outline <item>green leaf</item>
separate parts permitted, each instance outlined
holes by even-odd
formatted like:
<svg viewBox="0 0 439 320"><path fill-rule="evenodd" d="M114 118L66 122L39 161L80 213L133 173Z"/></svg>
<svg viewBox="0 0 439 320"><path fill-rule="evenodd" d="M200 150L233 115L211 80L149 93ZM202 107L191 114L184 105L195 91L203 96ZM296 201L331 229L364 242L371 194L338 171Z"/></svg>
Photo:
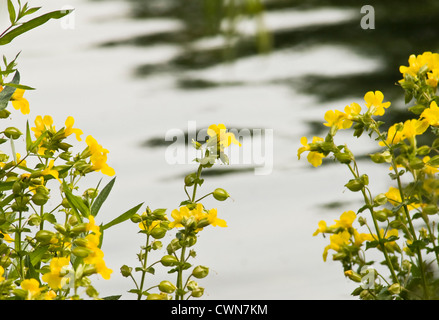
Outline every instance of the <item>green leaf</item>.
<svg viewBox="0 0 439 320"><path fill-rule="evenodd" d="M13 5L11 0L8 0L7 4L8 6L9 16L11 24L14 24L16 20L16 14L15 9Z"/></svg>
<svg viewBox="0 0 439 320"><path fill-rule="evenodd" d="M38 263L39 263L42 258L47 251L49 247L48 244L47 246L43 246L38 248L29 254L31 264L34 266Z"/></svg>
<svg viewBox="0 0 439 320"><path fill-rule="evenodd" d="M32 140L30 131L29 122L28 120L26 123L26 150L29 151L30 147L32 144Z"/></svg>
<svg viewBox="0 0 439 320"><path fill-rule="evenodd" d="M5 86L8 86L13 87L17 89L31 90L35 90L35 88L28 86L19 84L9 83L4 83Z"/></svg>
<svg viewBox="0 0 439 320"><path fill-rule="evenodd" d="M113 295L111 296L104 297L101 299L106 300L118 300L120 299L122 295Z"/></svg>
<svg viewBox="0 0 439 320"><path fill-rule="evenodd" d="M102 190L99 194L94 201L92 206L91 209L91 215L95 217L98 213L103 203L104 203L112 189L114 185L116 178L113 178Z"/></svg>
<svg viewBox="0 0 439 320"><path fill-rule="evenodd" d="M6 108L8 104L9 101L14 93L16 89L16 88L9 86L5 86L3 90L0 93L0 110L2 110ZM20 80L20 75L18 71L16 71L11 83L16 84L18 84Z"/></svg>
<svg viewBox="0 0 439 320"><path fill-rule="evenodd" d="M71 207L80 211L82 215L83 216L87 218L90 214L90 209L86 206L81 197L73 195L73 194L67 185L64 180L63 185L63 190L66 197Z"/></svg>
<svg viewBox="0 0 439 320"><path fill-rule="evenodd" d="M106 224L102 227L103 230L107 229L113 226L123 222L129 219L135 214L137 213L137 212L143 204L143 203L140 204L132 208L110 222Z"/></svg>
<svg viewBox="0 0 439 320"><path fill-rule="evenodd" d="M30 20L24 23L12 30L7 33L0 38L0 45L4 45L9 43L15 38L20 35L41 25L47 22L51 19L59 19L65 16L74 10L58 10L60 11L55 11L47 13L36 18Z"/></svg>

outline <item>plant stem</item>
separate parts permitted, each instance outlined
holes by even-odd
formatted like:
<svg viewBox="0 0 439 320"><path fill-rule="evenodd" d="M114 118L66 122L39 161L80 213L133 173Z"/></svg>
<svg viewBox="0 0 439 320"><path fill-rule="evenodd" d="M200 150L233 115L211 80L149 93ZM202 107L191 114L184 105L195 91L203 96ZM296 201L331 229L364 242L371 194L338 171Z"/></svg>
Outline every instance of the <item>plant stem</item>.
<svg viewBox="0 0 439 320"><path fill-rule="evenodd" d="M149 243L149 239L150 235L147 235L146 240L144 258L143 256L142 270L142 274L138 296L137 300L141 300L144 283L146 274L147 259Z"/></svg>

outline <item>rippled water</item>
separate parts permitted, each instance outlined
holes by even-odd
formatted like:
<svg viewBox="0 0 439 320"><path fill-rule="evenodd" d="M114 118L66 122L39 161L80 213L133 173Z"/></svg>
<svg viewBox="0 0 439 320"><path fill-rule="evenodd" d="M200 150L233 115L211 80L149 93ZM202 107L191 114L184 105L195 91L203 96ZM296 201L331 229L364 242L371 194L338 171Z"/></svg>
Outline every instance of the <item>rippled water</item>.
<svg viewBox="0 0 439 320"><path fill-rule="evenodd" d="M330 221L346 209L358 209L358 198L342 188L349 176L344 167L331 164L315 170L305 161L296 161L300 136L314 134L312 123L322 122L324 111L342 107L354 101L361 102L363 94L369 90L382 90L385 82L391 97L399 93L393 87L398 65L405 62L417 41L400 35L401 29L393 30L399 20L384 30L384 20L378 20L376 33L359 29L360 6L294 8L295 0L287 7L272 7L266 14L266 26L274 32L275 50L269 55L241 54L239 50L234 63L223 63L219 56L205 53L224 44L220 38L196 39L193 44L195 54L189 55L178 41L157 41L155 35L177 35L185 29L184 21L164 16L132 18L131 1L104 1L70 0L64 4L75 8L74 29L66 29L56 20L19 38L1 53L10 57L22 50L19 62L23 83L36 87L37 91L26 94L31 103L30 121L40 114L50 114L62 125L68 115L74 116L77 126L110 150L109 163L117 171L117 180L112 195L98 217L98 222L106 222L141 202L153 208L175 208L184 198L182 177L196 168L190 164L172 165L166 162L165 133L173 129L188 131L188 121L195 122L199 130L213 123L223 123L232 128L268 129L273 131L273 171L267 175L256 175L253 168L256 163L242 164L232 158L231 171L220 170L207 177L202 189L207 193L217 186L225 187L234 199L223 203L206 201L206 207L219 207L219 216L229 224L227 229L209 228L199 236L197 263L211 267L211 275L199 283L206 286L206 299L347 299L355 286L344 278L340 265L332 261L324 263L321 255L328 240L311 236L320 219ZM136 254L143 243L135 224L127 223L106 231L104 246L107 264L114 270L111 281L98 280L97 284L102 296L123 293L124 300L135 297L124 292L132 288L130 281L120 276L119 269L122 264L136 266ZM347 135L341 135L354 151L374 150L372 142L362 139L360 143ZM401 52L385 47L386 55L374 50L386 36L389 40L393 33ZM65 1L52 0L42 3L46 10L59 9ZM386 182L379 179L379 171L369 173L377 189L385 188ZM251 22L244 22L239 28L244 33L251 29ZM152 283L168 275L157 273ZM101 177L97 176L90 180L91 187ZM0 22L6 17L2 6ZM377 18L385 13L377 10Z"/></svg>

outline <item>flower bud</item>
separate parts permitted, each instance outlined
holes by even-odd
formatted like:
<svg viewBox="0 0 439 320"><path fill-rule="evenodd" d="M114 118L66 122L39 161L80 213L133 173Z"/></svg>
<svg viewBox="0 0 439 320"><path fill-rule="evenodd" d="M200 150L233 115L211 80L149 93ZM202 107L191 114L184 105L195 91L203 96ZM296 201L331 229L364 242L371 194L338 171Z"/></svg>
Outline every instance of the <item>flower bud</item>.
<svg viewBox="0 0 439 320"><path fill-rule="evenodd" d="M56 230L62 234L65 234L66 232L66 228L62 225L57 223L57 224L54 225L55 230Z"/></svg>
<svg viewBox="0 0 439 320"><path fill-rule="evenodd" d="M150 233L153 238L155 239L159 239L163 238L166 234L167 230L168 229L160 227L156 227L152 229Z"/></svg>
<svg viewBox="0 0 439 320"><path fill-rule="evenodd" d="M437 213L438 211L438 207L434 204L429 204L423 208L423 213L424 213L428 215L432 215Z"/></svg>
<svg viewBox="0 0 439 320"><path fill-rule="evenodd" d="M22 134L17 128L13 127L9 127L5 129L4 133L6 137L14 140L18 139Z"/></svg>
<svg viewBox="0 0 439 320"><path fill-rule="evenodd" d="M79 239L75 239L73 243L77 246L84 247L86 247L88 243L88 240L84 238L77 238Z"/></svg>
<svg viewBox="0 0 439 320"><path fill-rule="evenodd" d="M68 202L67 198L63 198L61 204L63 207L67 209L71 207L69 201Z"/></svg>
<svg viewBox="0 0 439 320"><path fill-rule="evenodd" d="M364 186L364 184L358 179L352 179L344 186L346 187L351 191L356 192L362 190L362 189Z"/></svg>
<svg viewBox="0 0 439 320"><path fill-rule="evenodd" d="M53 232L46 230L41 230L36 233L35 238L38 241L44 243L49 243L54 236L55 235Z"/></svg>
<svg viewBox="0 0 439 320"><path fill-rule="evenodd" d="M71 231L75 233L79 233L86 232L87 230L87 223L82 223L78 224L73 227L72 227Z"/></svg>
<svg viewBox="0 0 439 320"><path fill-rule="evenodd" d="M225 190L221 188L218 188L214 190L213 195L214 198L219 201L224 201L231 196Z"/></svg>
<svg viewBox="0 0 439 320"><path fill-rule="evenodd" d="M203 278L207 276L209 272L209 268L204 266L198 266L194 268L192 274L194 277L199 279Z"/></svg>
<svg viewBox="0 0 439 320"><path fill-rule="evenodd" d="M373 214L376 219L381 222L383 222L387 220L387 213L383 210L379 210L381 211L374 211Z"/></svg>
<svg viewBox="0 0 439 320"><path fill-rule="evenodd" d="M386 151L379 153L371 154L370 156L372 161L376 163L383 163L387 162L388 163L390 162L392 157L389 151L387 149Z"/></svg>
<svg viewBox="0 0 439 320"><path fill-rule="evenodd" d="M192 280L190 280L187 285L188 290L192 291L198 289L198 283L196 281Z"/></svg>
<svg viewBox="0 0 439 320"><path fill-rule="evenodd" d="M93 251L85 247L77 246L79 247L75 247L72 251L73 254L78 257L83 258L87 257L87 256L93 252Z"/></svg>
<svg viewBox="0 0 439 320"><path fill-rule="evenodd" d="M400 294L401 290L401 287L399 283L395 283L391 285L388 289L388 291L392 294Z"/></svg>
<svg viewBox="0 0 439 320"><path fill-rule="evenodd" d="M147 300L165 300L166 298L166 296L159 294L152 293L147 296Z"/></svg>
<svg viewBox="0 0 439 320"><path fill-rule="evenodd" d="M42 205L46 204L49 199L49 195L42 193L37 193L33 195L31 199L34 204L38 206L42 206Z"/></svg>
<svg viewBox="0 0 439 320"><path fill-rule="evenodd" d="M1 119L5 119L9 117L10 113L8 110L4 109L2 110L0 110L0 117Z"/></svg>
<svg viewBox="0 0 439 320"><path fill-rule="evenodd" d="M141 216L137 214L133 214L135 215L131 216L130 220L134 223L140 223L142 220Z"/></svg>
<svg viewBox="0 0 439 320"><path fill-rule="evenodd" d="M132 272L132 268L127 266L128 265L123 265L120 269L121 273L123 277L128 277L130 276Z"/></svg>
<svg viewBox="0 0 439 320"><path fill-rule="evenodd" d="M41 221L41 217L37 214L33 214L29 216L28 224L32 226L36 226L40 225Z"/></svg>
<svg viewBox="0 0 439 320"><path fill-rule="evenodd" d="M383 193L379 194L374 198L374 203L378 205L383 205L387 203L387 196Z"/></svg>
<svg viewBox="0 0 439 320"><path fill-rule="evenodd" d="M181 244L180 244L178 239L173 239L167 247L167 250L168 254L171 254L175 252L181 248Z"/></svg>
<svg viewBox="0 0 439 320"><path fill-rule="evenodd" d="M192 291L191 296L197 298L201 297L204 293L204 288L200 287Z"/></svg>
<svg viewBox="0 0 439 320"><path fill-rule="evenodd" d="M158 287L160 291L164 292L169 294L174 292L176 290L176 286L169 281L165 280L163 281L161 281Z"/></svg>
<svg viewBox="0 0 439 320"><path fill-rule="evenodd" d="M193 185L194 185L195 182L197 177L197 173L193 173L189 174L184 178L185 186L189 187Z"/></svg>
<svg viewBox="0 0 439 320"><path fill-rule="evenodd" d="M208 219L209 218L202 218L202 219L198 221L197 226L197 228L203 228L209 225L210 223Z"/></svg>
<svg viewBox="0 0 439 320"><path fill-rule="evenodd" d="M362 280L362 279L361 275L360 275L352 270L348 270L344 272L345 276L350 277L348 278L355 282L361 282Z"/></svg>
<svg viewBox="0 0 439 320"><path fill-rule="evenodd" d="M178 264L179 262L179 260L174 256L170 255L166 255L162 257L160 261L164 266L174 266Z"/></svg>

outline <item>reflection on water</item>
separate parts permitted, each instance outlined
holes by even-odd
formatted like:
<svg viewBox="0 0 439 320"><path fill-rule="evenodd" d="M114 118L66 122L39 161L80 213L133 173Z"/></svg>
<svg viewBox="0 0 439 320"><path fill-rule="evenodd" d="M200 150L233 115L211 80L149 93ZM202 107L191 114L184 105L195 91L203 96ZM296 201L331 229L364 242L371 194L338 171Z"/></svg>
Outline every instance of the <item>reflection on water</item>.
<svg viewBox="0 0 439 320"><path fill-rule="evenodd" d="M72 0L68 3L77 9L78 29L70 35L61 32L51 36L66 42L53 48L34 45L23 49L22 62L23 74L35 73L29 82L37 87L34 110L43 109L49 114L69 110L85 132L92 132L111 151L109 158L118 174L114 195L107 205L108 219L143 201L155 208L177 205L183 196L182 177L192 168L188 165L168 165L165 161L164 133L173 128L186 129L188 121L196 121L199 128L222 122L233 128L265 128L274 130L274 171L268 176L255 176L252 169L232 166L205 172L210 175L203 186L207 189L219 186L226 188L235 200L227 203L207 202L208 207L216 206L230 227L225 230L214 229L203 234L197 254L201 263L212 267L212 274L204 282L208 299L327 299L348 298L354 287L344 277L338 264L322 261L321 256L327 239L311 238L318 221L339 215L341 210L355 210L357 200L343 190L348 175L344 169L334 165L329 169L313 170L304 162L298 162L296 152L301 136L313 134L315 122L321 123L325 109L341 108L353 101L360 102L366 90L380 90L397 105L403 91L394 84L400 77L398 66L407 63L409 54L435 50L439 46L435 22L439 8L438 1L406 2L392 0L367 2L375 7L376 30L360 29L361 5L348 1L311 0L307 1L279 0L266 1L264 19L271 36L271 53L259 56L258 38L251 35L254 20L246 21L237 29L242 33L231 42L217 33L221 16L205 14L200 1L162 0L99 0ZM111 284L99 283L105 295L129 291L131 285L117 273L121 262L134 265L139 241L135 229L127 225L108 232L104 245L114 249L106 251L108 263L115 271ZM353 152L368 150L374 145L367 143L349 145ZM375 178L372 172L369 179L376 182L377 190L388 183ZM46 90L44 81L52 83L46 86L59 95L57 100ZM103 18L104 8L114 8L109 18ZM65 110L58 108L62 96ZM128 3L130 16L123 15ZM47 38L40 36L40 40L50 43ZM408 116L401 111L400 118ZM47 77L37 78L45 72Z"/></svg>

